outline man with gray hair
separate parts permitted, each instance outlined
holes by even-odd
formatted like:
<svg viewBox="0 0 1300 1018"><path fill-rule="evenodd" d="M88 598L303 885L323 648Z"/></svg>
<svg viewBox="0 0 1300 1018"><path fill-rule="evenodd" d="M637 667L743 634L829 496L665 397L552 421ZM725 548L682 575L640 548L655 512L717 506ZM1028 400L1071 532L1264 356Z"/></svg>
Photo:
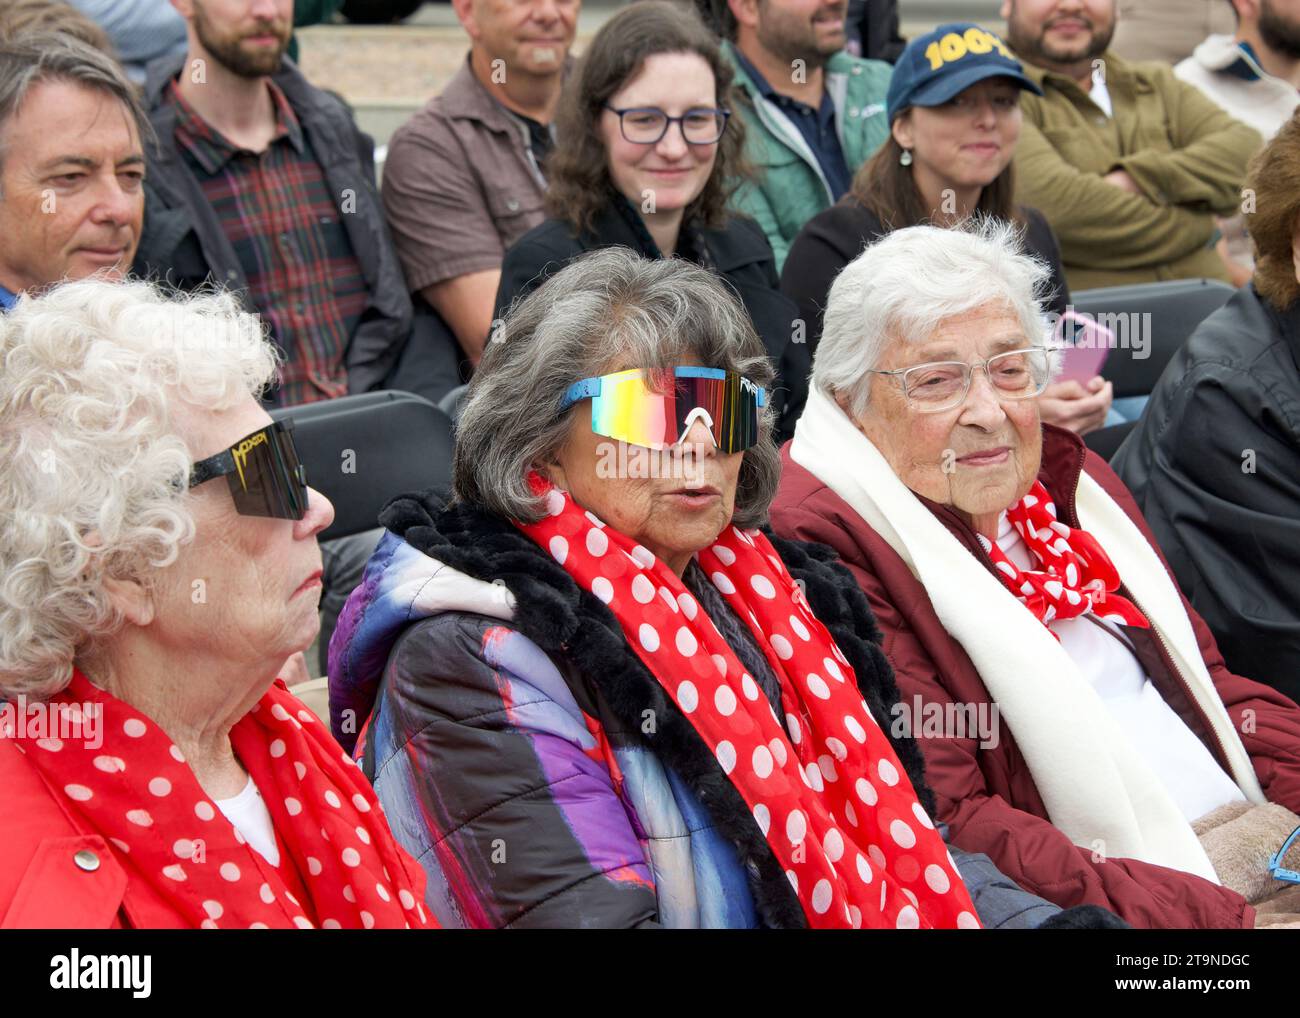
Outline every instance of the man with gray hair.
<svg viewBox="0 0 1300 1018"><path fill-rule="evenodd" d="M260 314L285 358L280 380L267 399L283 407L384 388L409 342L413 311L375 190L372 141L359 130L341 100L312 86L285 55L292 32L292 0L173 0L189 30L187 56L152 64L144 98L160 144L150 152L145 230L135 264L138 274L161 277L187 291L212 283L240 292L246 307Z"/></svg>
<svg viewBox="0 0 1300 1018"><path fill-rule="evenodd" d="M150 128L129 82L111 58L66 34L36 34L0 45L0 238L0 314L12 307L20 293L39 290L65 279L78 279L98 273L117 279L130 268L141 235L145 162L141 139L150 136Z"/></svg>

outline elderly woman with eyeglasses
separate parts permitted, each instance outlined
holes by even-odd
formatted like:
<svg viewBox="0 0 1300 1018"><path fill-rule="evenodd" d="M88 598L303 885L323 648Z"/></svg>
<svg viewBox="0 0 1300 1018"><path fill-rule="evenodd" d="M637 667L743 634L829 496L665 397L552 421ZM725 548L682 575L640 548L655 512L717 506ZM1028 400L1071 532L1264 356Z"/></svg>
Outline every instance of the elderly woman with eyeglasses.
<svg viewBox="0 0 1300 1018"><path fill-rule="evenodd" d="M1036 399L1051 376L1037 302L1048 268L1022 254L1011 226L990 223L952 231L923 225L894 232L851 262L832 284L808 405L784 454L784 477L771 514L779 535L828 543L852 570L872 604L927 764L927 775L955 842L988 856L1022 886L1064 906L1096 902L1141 927L1236 927L1300 921L1300 896L1273 857L1295 825L1300 799L1300 710L1277 692L1227 672L1207 628L1182 597L1128 491L1100 458L1064 429L1041 424ZM1000 737L986 740L957 721L995 711Z"/></svg>
<svg viewBox="0 0 1300 1018"><path fill-rule="evenodd" d="M395 500L380 520L389 529L345 610L329 650L333 729L371 775L400 839L429 872L429 904L443 925L482 927L938 927L1110 920L1106 915L1068 916L1007 882L985 859L948 851L932 821L915 743L886 734L897 689L875 643L870 611L850 575L828 562L828 551L768 537L762 528L779 469L768 394L773 372L740 304L711 273L683 261L651 260L614 248L577 259L518 305L479 367L459 421L452 503L444 508L428 493Z"/></svg>
<svg viewBox="0 0 1300 1018"><path fill-rule="evenodd" d="M772 395L778 438L787 438L805 391L809 360L795 302L781 294L773 253L760 226L728 207L729 196L746 171L741 167L744 129L730 109L733 71L720 52L718 42L689 5L658 0L645 0L620 10L599 29L567 84L556 115L558 145L547 161L547 218L506 252L497 296L498 322L511 304L579 254L602 247L622 246L650 258L679 258L701 265L725 279L739 296L778 371Z"/></svg>
<svg viewBox="0 0 1300 1018"><path fill-rule="evenodd" d="M423 873L393 839L371 788L327 730L276 678L287 659L305 649L316 635L321 558L316 538L334 516L328 500L306 486L290 429L271 420L255 398L276 371L276 357L258 322L227 295L168 298L147 284L86 280L22 300L0 323L0 716L0 926L9 927L352 928L425 926Z"/></svg>

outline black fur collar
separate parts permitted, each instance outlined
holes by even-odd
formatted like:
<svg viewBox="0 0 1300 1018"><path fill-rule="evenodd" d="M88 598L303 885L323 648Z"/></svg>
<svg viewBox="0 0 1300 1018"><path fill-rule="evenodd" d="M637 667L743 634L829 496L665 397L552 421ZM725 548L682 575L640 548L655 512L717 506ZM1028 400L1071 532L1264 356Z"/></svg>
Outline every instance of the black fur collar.
<svg viewBox="0 0 1300 1018"><path fill-rule="evenodd" d="M721 832L735 844L747 873L761 920L771 928L805 927L806 919L793 890L742 797L722 771L716 758L626 641L616 618L598 598L581 588L562 567L516 527L480 509L457 503L445 508L433 491L398 498L387 505L379 522L420 551L474 578L505 583L517 601L513 625L543 650L568 660L598 688L626 731L636 735L693 790ZM802 580L810 608L831 634L855 670L862 693L877 722L888 735L892 719L888 708L899 699L893 674L879 646L879 634L866 599L853 578L826 546L787 541L768 535L794 579ZM934 798L924 781L923 762L915 741L890 739L924 806L933 816ZM642 736L643 711L654 710L656 732Z"/></svg>

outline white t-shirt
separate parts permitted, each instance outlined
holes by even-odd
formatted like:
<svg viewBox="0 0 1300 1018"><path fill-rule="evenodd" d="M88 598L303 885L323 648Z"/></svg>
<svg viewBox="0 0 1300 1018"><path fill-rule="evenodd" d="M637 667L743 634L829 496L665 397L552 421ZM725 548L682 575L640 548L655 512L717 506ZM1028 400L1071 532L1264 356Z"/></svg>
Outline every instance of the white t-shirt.
<svg viewBox="0 0 1300 1018"><path fill-rule="evenodd" d="M1090 99L1109 117L1113 117L1113 107L1105 79L1103 67L1096 67L1093 72L1091 88L1089 92Z"/></svg>
<svg viewBox="0 0 1300 1018"><path fill-rule="evenodd" d="M214 803L251 846L273 866L278 867L280 863L280 856L277 845L271 815L257 787L250 776L243 790L235 797L224 799L215 799Z"/></svg>
<svg viewBox="0 0 1300 1018"><path fill-rule="evenodd" d="M1091 615L1055 621L1049 627L1059 638L1062 646L1134 746L1163 783L1186 818L1191 822L1230 801L1245 801L1244 795L1202 742L1166 702L1142 668L1122 627ZM1040 568L1004 511L999 520L998 546L1016 566L1026 570Z"/></svg>

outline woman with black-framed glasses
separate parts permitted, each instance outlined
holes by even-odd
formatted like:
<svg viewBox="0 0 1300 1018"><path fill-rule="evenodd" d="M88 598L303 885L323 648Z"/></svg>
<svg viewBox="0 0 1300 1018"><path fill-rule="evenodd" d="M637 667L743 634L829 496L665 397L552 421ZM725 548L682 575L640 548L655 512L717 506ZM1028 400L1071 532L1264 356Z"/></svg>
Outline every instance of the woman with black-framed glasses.
<svg viewBox="0 0 1300 1018"><path fill-rule="evenodd" d="M321 565L317 536L334 518L329 501L308 487L289 425L272 421L256 398L276 375L278 356L258 321L230 295L169 295L145 283L91 279L59 286L0 317L0 558L0 919L7 928L413 928L428 925L422 870L394 841L371 788L326 728L276 677L317 636Z"/></svg>
<svg viewBox="0 0 1300 1018"><path fill-rule="evenodd" d="M498 322L509 307L578 254L601 247L625 246L648 258L683 257L724 277L738 293L778 372L772 400L778 416L776 438L784 440L794 427L784 408L800 406L809 364L795 305L778 291L778 277L770 246L758 225L726 207L735 183L746 176L741 161L743 126L730 112L732 69L722 60L716 40L688 7L652 0L621 10L600 29L565 88L556 120L559 142L548 163L547 219L506 252L497 299Z"/></svg>

